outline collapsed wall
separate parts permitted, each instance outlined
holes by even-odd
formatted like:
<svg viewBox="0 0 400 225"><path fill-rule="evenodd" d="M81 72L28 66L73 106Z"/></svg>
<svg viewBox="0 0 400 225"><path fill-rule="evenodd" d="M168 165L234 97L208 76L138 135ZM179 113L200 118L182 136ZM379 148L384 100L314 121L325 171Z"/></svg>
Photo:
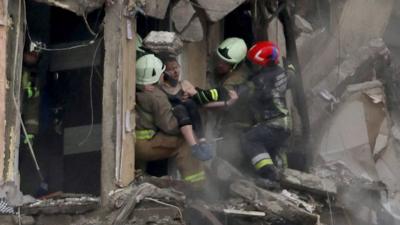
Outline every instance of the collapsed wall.
<svg viewBox="0 0 400 225"><path fill-rule="evenodd" d="M343 2L335 4L331 2L331 23L316 29L310 33L302 32L297 40L299 51L300 62L302 66L305 86L309 108L310 118L314 143L316 172L323 177L337 176L339 188L338 201L339 205L347 209L347 213L368 224L397 224L399 208L398 197L400 189L399 162L400 145L398 140L398 105L399 93L396 89L399 83L398 72L394 63L397 59L392 60L397 55L392 55L384 40L384 35L392 13L396 14L394 0L374 1L348 0Z"/></svg>

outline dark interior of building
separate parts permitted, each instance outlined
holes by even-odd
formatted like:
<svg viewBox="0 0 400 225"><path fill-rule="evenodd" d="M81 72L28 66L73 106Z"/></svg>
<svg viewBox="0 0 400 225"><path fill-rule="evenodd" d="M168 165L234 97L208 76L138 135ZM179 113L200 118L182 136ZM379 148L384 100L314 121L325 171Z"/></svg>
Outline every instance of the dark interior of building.
<svg viewBox="0 0 400 225"><path fill-rule="evenodd" d="M35 153L45 181L48 185L48 193L59 191L71 193L86 193L98 195L100 191L101 133L102 106L103 58L104 46L103 48L101 26L104 15L104 9L94 11L86 16L87 24L84 18L66 10L26 0L27 23L24 53L32 50L30 43L44 43L35 48L40 58L34 66L23 63L23 71L28 70L31 75L36 80L35 84L39 91L39 103L34 110L38 116L39 130L34 134L33 147ZM21 185L21 189L24 194L38 195L40 179L34 165L34 161L29 152L28 145L24 143L26 135L21 129L19 164ZM21 105L23 121L27 121L32 110L27 112L23 110L31 104L30 99L26 97L24 86L21 90Z"/></svg>

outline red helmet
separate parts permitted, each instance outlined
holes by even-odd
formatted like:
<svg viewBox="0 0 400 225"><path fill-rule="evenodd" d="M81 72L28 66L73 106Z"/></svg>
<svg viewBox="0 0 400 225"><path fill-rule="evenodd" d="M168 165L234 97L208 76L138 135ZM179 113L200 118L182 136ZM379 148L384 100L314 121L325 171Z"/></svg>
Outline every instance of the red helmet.
<svg viewBox="0 0 400 225"><path fill-rule="evenodd" d="M262 42L258 42L251 47L247 54L247 57L252 63L257 64L263 66L269 65L272 61L275 65L279 63L279 56L280 52L279 49L275 43L268 41L260 41Z"/></svg>

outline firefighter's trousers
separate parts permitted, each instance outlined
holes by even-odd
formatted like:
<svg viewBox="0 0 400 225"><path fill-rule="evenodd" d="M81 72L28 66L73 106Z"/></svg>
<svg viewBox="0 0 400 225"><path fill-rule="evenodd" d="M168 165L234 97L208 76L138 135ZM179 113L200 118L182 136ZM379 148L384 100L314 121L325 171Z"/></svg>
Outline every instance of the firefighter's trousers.
<svg viewBox="0 0 400 225"><path fill-rule="evenodd" d="M259 123L246 132L241 136L241 146L244 153L251 161L255 169L258 170L266 166L274 165L275 158L278 156L280 148L285 142L289 136L289 132L283 128L278 126L272 126L265 123Z"/></svg>
<svg viewBox="0 0 400 225"><path fill-rule="evenodd" d="M177 167L183 178L187 181L193 183L200 182L204 180L205 176L202 164L200 161L192 157L190 148L183 138L184 137L178 136L173 136L167 135L161 132L157 132L151 139L145 140L136 140L135 147L136 157L136 161L143 162L159 160L165 159L176 156Z"/></svg>

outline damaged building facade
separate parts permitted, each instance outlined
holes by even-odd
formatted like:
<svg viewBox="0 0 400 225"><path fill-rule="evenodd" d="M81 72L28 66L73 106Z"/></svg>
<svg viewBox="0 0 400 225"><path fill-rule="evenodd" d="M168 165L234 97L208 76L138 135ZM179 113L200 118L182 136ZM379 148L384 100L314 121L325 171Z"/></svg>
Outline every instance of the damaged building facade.
<svg viewBox="0 0 400 225"><path fill-rule="evenodd" d="M11 216L0 216L1 224L247 224L398 224L400 178L398 173L399 135L398 118L399 88L398 69L393 65L399 45L396 38L396 20L400 11L399 4L392 0L366 2L362 0L321 1L303 0L296 3L289 1L218 0L0 0L0 81L0 198L5 210L9 210ZM268 190L258 183L224 161L213 160L207 167L216 173L212 181L223 187L224 201L196 201L185 195L186 184L182 181L142 176L135 171L135 67L137 34L144 38L144 43L155 49L157 44L146 38L151 31L169 31L183 43L179 57L183 76L198 87L209 87L212 82L215 49L223 39L234 36L243 38L249 46L257 40L269 39L278 43L284 58L298 67L291 95L296 125L289 156L290 167L297 170L287 169L279 190ZM41 92L40 128L29 147L23 144L29 133L21 124L25 101L23 81L25 70L38 74ZM26 64L24 51L27 47L40 53L40 63L33 68ZM40 200L31 197L44 189L54 194ZM372 23L366 23L365 11L378 15ZM310 174L297 171L309 169Z"/></svg>

